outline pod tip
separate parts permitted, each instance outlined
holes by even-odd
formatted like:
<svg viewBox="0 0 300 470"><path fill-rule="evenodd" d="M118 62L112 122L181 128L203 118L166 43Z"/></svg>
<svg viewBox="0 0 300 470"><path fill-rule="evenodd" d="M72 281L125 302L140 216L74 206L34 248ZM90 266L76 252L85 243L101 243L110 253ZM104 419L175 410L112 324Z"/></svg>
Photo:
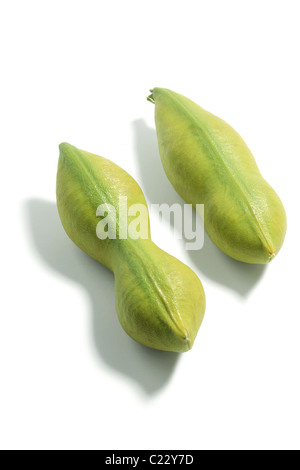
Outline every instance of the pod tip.
<svg viewBox="0 0 300 470"><path fill-rule="evenodd" d="M152 103L155 104L155 102L153 94L153 89L150 89L151 94L147 97L147 100Z"/></svg>
<svg viewBox="0 0 300 470"><path fill-rule="evenodd" d="M72 147L71 146L70 144L66 142L63 142L59 144L59 150L62 151L68 148L68 147Z"/></svg>
<svg viewBox="0 0 300 470"><path fill-rule="evenodd" d="M269 262L270 262L274 259L276 255L276 251L274 250L270 252L269 255Z"/></svg>

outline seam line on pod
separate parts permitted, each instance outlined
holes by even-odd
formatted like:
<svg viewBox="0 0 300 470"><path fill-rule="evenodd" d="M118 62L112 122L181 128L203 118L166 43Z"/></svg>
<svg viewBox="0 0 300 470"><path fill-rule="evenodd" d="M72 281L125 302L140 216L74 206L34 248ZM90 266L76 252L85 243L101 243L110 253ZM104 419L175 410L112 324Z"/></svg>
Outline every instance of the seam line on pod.
<svg viewBox="0 0 300 470"><path fill-rule="evenodd" d="M172 321L177 328L180 334L183 335L183 339L187 339L187 333L185 328L184 327L180 313L176 308L176 312L180 320L180 322L178 322L175 318L173 313L166 300L164 295L157 282L147 273L148 275L151 279L155 287L155 288L159 294L161 301L163 304L165 309L168 313Z"/></svg>
<svg viewBox="0 0 300 470"><path fill-rule="evenodd" d="M143 269L145 275L149 281L149 285L154 287L158 294L159 294L159 298L165 309L168 314L171 321L174 325L176 327L178 336L185 341L189 339L187 331L185 327L180 313L175 305L175 309L178 316L178 319L176 319L170 307L169 302L165 298L164 294L158 284L156 280L146 268L143 263L141 259L141 265ZM135 251L136 256L140 258L138 250ZM171 291L173 287L169 284ZM172 303L172 299L170 299Z"/></svg>
<svg viewBox="0 0 300 470"><path fill-rule="evenodd" d="M92 181L94 187L96 191L99 195L99 204L101 203L100 199L110 200L112 203L113 198L110 192L106 189L102 183L100 187L100 185L98 180L94 177L92 169L90 167L89 163L87 163L86 159L81 156L81 153L87 153L89 152L84 152L80 150L73 146L70 146L76 157L77 163L87 176L90 181ZM97 155L89 154L96 158L100 158L105 161L109 161L103 157L95 156ZM69 150L65 148L64 152L68 152ZM118 220L116 220L117 227L118 229ZM106 197L103 197L103 193L104 195ZM95 211L96 214L96 208Z"/></svg>
<svg viewBox="0 0 300 470"><path fill-rule="evenodd" d="M93 183L96 189L99 186L95 183L95 179L92 174L88 169L86 164L83 160L80 154L81 154L81 151L75 147L68 144L67 145L72 148L72 150L76 156L77 164L82 168L84 172ZM69 148L65 149L62 148L66 145L65 144L61 144L60 147L61 151L69 153ZM78 157L79 154L79 159Z"/></svg>
<svg viewBox="0 0 300 470"><path fill-rule="evenodd" d="M169 316L169 317L178 330L178 333L182 336L187 337L187 333L185 328L179 311L176 308L176 312L179 318L180 322L175 318L173 313L165 298L165 297L157 282L154 278L155 277L151 276L147 270L145 270L146 275L150 282L154 287L159 294L159 298Z"/></svg>
<svg viewBox="0 0 300 470"><path fill-rule="evenodd" d="M207 129L206 130L204 126L200 128L211 145L213 149L216 156L219 157L224 166L243 196L246 203L255 220L260 233L259 237L261 241L267 250L269 254L274 256L274 248L271 240L267 236L262 226L263 222L257 214L250 201L246 190L241 185L238 180L236 173L231 167L227 165L225 160L223 157L223 152L218 145ZM193 121L196 122L196 129L198 125L199 126L194 117L184 104L180 102L176 96L173 96L168 89L164 90L171 96Z"/></svg>

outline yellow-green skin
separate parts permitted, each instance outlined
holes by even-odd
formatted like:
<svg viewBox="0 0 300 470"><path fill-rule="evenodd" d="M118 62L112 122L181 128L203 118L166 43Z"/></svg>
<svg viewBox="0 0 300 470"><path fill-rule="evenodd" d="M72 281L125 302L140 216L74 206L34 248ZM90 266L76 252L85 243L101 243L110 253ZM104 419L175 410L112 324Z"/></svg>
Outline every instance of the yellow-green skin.
<svg viewBox="0 0 300 470"><path fill-rule="evenodd" d="M78 149L64 142L60 147L57 180L57 205L62 223L67 233L74 243L91 256L114 272L115 278L115 288L116 308L120 323L129 336L138 342L155 349L178 352L184 352L191 348L203 319L205 310L205 296L201 282L194 272L188 267L156 246L151 240L149 230L147 239L118 239L119 222L118 213L116 215L117 238L101 240L97 237L96 228L101 219L95 215L99 204L112 204L117 210L120 196L128 198L128 207L134 204L143 204L147 208L146 201L138 184L128 173L109 160ZM149 224L148 209L146 219L141 222ZM128 217L128 225L135 218Z"/></svg>
<svg viewBox="0 0 300 470"><path fill-rule="evenodd" d="M182 198L196 208L197 204L205 204L205 228L212 241L226 254L239 261L256 264L265 264L272 260L282 247L286 232L286 214L280 198L262 176L249 149L237 132L224 121L206 111L189 99L168 89L154 88L148 100L155 103L155 120L160 154L165 171L171 183Z"/></svg>

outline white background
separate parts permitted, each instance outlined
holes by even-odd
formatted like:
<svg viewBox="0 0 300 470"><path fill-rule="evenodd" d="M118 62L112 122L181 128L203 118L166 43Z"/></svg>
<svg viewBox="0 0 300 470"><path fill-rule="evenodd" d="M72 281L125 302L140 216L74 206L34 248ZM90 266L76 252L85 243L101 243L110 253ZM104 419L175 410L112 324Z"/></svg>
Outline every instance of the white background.
<svg viewBox="0 0 300 470"><path fill-rule="evenodd" d="M0 389L0 447L8 449L118 449L197 449L300 448L300 391L299 362L300 357L299 260L299 82L299 48L300 44L299 1L231 1L88 1L2 1L0 5L0 36L1 234ZM184 94L227 121L243 136L254 154L263 174L280 195L288 214L288 233L284 247L276 259L265 268L237 263L224 255L206 239L204 249L200 253L184 252L184 241L176 240L165 223L152 213L152 235L156 243L189 265L202 280L207 296L206 316L192 351L182 355L152 351L133 342L120 328L115 311L113 275L74 246L62 230L55 206L55 182L59 142L64 141L111 159L132 174L140 184L149 203L182 202L166 178L159 159L154 124L154 106L145 100L149 87L166 87Z"/></svg>

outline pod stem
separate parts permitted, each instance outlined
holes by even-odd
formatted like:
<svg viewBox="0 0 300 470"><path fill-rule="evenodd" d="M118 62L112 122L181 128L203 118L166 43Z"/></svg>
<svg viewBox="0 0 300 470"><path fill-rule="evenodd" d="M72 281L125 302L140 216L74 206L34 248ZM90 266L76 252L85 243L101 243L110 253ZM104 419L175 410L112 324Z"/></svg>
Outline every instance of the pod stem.
<svg viewBox="0 0 300 470"><path fill-rule="evenodd" d="M155 104L155 100L154 99L152 91L153 93L153 91L154 90L150 89L151 94L147 97L147 100L152 103Z"/></svg>

